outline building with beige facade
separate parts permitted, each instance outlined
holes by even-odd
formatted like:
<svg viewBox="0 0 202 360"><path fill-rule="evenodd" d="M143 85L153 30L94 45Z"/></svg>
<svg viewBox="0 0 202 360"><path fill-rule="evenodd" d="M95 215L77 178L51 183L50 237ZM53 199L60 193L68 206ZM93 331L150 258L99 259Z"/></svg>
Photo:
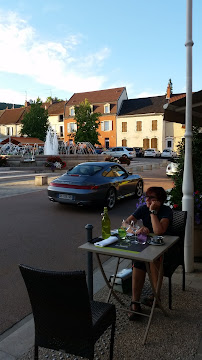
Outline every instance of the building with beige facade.
<svg viewBox="0 0 202 360"><path fill-rule="evenodd" d="M172 96L176 99L185 95L186 94L171 95L167 90L167 94L163 96L159 96L126 100L123 101L122 106L117 118L117 146L142 147L145 149L154 148L162 152L164 148L170 148L176 151L178 144L184 136L185 130L185 126L181 124L168 122L164 120L164 110L163 106L169 102Z"/></svg>

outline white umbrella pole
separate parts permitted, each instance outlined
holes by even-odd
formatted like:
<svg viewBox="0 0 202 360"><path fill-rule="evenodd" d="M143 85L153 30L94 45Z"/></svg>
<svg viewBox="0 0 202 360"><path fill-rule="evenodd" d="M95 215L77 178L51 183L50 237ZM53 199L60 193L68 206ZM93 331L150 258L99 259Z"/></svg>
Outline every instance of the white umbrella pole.
<svg viewBox="0 0 202 360"><path fill-rule="evenodd" d="M194 269L194 200L193 196L194 188L193 178L192 155L192 140L193 136L192 129L192 48L193 44L192 37L192 0L187 0L186 28L186 44L185 42L186 50L186 115L185 148L184 170L182 190L183 192L182 205L182 210L187 211L187 222L185 236L185 268L186 272L192 272Z"/></svg>

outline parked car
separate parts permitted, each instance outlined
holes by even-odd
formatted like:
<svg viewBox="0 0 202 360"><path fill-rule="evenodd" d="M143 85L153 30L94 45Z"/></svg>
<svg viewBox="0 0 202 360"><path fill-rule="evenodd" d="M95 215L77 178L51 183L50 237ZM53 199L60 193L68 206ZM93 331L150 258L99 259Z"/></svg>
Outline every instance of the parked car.
<svg viewBox="0 0 202 360"><path fill-rule="evenodd" d="M161 154L162 159L163 157L166 158L172 158L176 157L177 154L172 149L166 148L166 150L165 148Z"/></svg>
<svg viewBox="0 0 202 360"><path fill-rule="evenodd" d="M155 149L156 148L151 148L146 150L145 149L144 156L145 157L160 157L161 155L160 151Z"/></svg>
<svg viewBox="0 0 202 360"><path fill-rule="evenodd" d="M118 158L124 155L125 156L126 156L130 159L134 159L132 158L136 157L136 152L132 149L134 148L126 147L113 147L110 149L106 150L102 152L102 154L110 156L117 158Z"/></svg>
<svg viewBox="0 0 202 360"><path fill-rule="evenodd" d="M101 147L95 147L95 153L100 154L102 153L104 149Z"/></svg>
<svg viewBox="0 0 202 360"><path fill-rule="evenodd" d="M178 164L173 162L171 162L171 163L167 165L166 170L166 175L169 176L175 175L176 171L177 173L178 168Z"/></svg>
<svg viewBox="0 0 202 360"><path fill-rule="evenodd" d="M135 147L133 148L136 152L136 157L143 157L144 155L144 149L141 147Z"/></svg>
<svg viewBox="0 0 202 360"><path fill-rule="evenodd" d="M136 174L133 175L125 170L121 165L114 162L84 162L86 163L81 163L69 170L64 174L51 182L48 187L48 197L50 201L62 203L75 204L75 205L104 204L111 210L117 201L125 197L136 195L135 196L140 197L143 193L143 181L142 177Z"/></svg>

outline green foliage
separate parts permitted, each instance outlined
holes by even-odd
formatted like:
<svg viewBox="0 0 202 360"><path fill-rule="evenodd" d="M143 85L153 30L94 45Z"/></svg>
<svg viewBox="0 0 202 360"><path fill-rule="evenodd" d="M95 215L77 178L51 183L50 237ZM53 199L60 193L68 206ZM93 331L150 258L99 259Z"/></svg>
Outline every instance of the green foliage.
<svg viewBox="0 0 202 360"><path fill-rule="evenodd" d="M22 123L21 135L26 135L30 137L34 137L38 138L43 141L44 141L46 137L46 133L49 125L48 118L48 111L46 110L41 106L42 104L41 100L39 98L32 104L31 105L30 110L28 110L25 114L23 118Z"/></svg>
<svg viewBox="0 0 202 360"><path fill-rule="evenodd" d="M173 86L171 78L170 77L168 84L170 85L171 93L172 95L173 93Z"/></svg>
<svg viewBox="0 0 202 360"><path fill-rule="evenodd" d="M198 203L198 197L202 200L202 196L199 194L202 194L202 160L201 162L202 156L202 133L200 133L198 127L193 127L193 131L192 154L193 169L194 187L194 202L195 218L196 214L200 213L200 218L202 215L202 207L199 208ZM182 207L182 189L183 175L184 163L185 143L183 138L178 147L179 158L175 161L178 165L178 170L176 174L172 177L174 181L174 185L173 189L169 192L170 197L169 201L172 206L180 210Z"/></svg>
<svg viewBox="0 0 202 360"><path fill-rule="evenodd" d="M58 97L54 97L54 98L50 96L46 98L46 102L52 102L50 101L57 102L64 101L61 99L56 98Z"/></svg>
<svg viewBox="0 0 202 360"><path fill-rule="evenodd" d="M98 132L98 128L100 123L99 118L102 115L99 113L91 113L91 106L87 99L85 99L85 101L81 103L80 104L80 105L75 107L75 118L77 125L77 130L74 137L74 141L77 142L90 142L93 146L97 144L101 145L98 139L99 134Z"/></svg>

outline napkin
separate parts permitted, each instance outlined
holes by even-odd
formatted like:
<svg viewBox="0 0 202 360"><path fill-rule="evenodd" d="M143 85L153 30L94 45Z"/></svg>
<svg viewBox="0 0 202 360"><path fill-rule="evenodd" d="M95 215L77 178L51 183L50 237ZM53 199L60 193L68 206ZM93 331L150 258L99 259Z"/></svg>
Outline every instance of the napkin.
<svg viewBox="0 0 202 360"><path fill-rule="evenodd" d="M112 236L108 237L108 238L98 242L94 243L95 246L102 247L106 246L115 242L119 240L118 239L116 236Z"/></svg>

